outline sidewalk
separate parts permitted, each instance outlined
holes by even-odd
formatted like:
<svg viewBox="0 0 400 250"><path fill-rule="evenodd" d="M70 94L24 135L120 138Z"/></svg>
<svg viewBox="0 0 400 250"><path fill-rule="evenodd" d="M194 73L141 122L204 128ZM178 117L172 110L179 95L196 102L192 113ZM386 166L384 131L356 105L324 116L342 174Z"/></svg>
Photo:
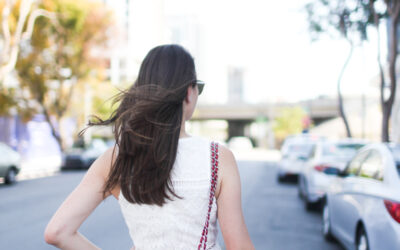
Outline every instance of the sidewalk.
<svg viewBox="0 0 400 250"><path fill-rule="evenodd" d="M44 157L32 159L29 160L21 163L21 168L20 172L17 176L17 181L32 179L41 178L51 176L56 174L59 172L61 163L61 158L58 156L51 156L49 157Z"/></svg>
<svg viewBox="0 0 400 250"><path fill-rule="evenodd" d="M42 170L31 171L27 171L22 169L16 178L17 180L18 181L41 178L55 175L59 173L59 170L41 169Z"/></svg>

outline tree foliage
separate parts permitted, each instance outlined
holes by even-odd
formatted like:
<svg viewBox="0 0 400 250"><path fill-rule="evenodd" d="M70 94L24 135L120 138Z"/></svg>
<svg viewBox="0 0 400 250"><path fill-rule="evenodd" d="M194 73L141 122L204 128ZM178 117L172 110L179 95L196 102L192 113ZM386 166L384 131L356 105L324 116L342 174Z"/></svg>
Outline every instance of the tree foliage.
<svg viewBox="0 0 400 250"><path fill-rule="evenodd" d="M99 82L103 79L107 55L103 53L106 51L112 26L112 15L103 4L87 0L83 1L65 0L42 0L38 7L56 15L56 20L52 21L42 16L38 17L35 23L30 41L22 45L15 69L18 81L18 87L7 89L15 95L7 95L16 106L19 111L27 113L27 117L42 112L51 126L53 134L62 147L62 139L54 121L60 126L60 121L70 107L70 102L72 95L81 93L75 91L78 84L83 84L90 79L95 79Z"/></svg>
<svg viewBox="0 0 400 250"><path fill-rule="evenodd" d="M301 133L303 131L304 127L304 121L307 115L306 114L304 110L300 107L293 107L289 108L285 108L281 111L279 116L275 118L273 130L275 134L275 136L278 140L282 140L288 136L288 135Z"/></svg>
<svg viewBox="0 0 400 250"><path fill-rule="evenodd" d="M313 39L318 39L321 35L326 34L336 38L343 37L350 39L354 42L362 42L368 38L368 34L367 30L368 26L374 23L374 17L370 7L370 0L336 0L332 1L326 0L316 0L305 5L308 16L309 27ZM385 12L379 13L380 18L388 16L385 10Z"/></svg>
<svg viewBox="0 0 400 250"><path fill-rule="evenodd" d="M324 0L315 0L306 5L310 30L313 38L317 38L323 34L337 35L339 34L353 44L362 42L368 38L367 27L374 27L377 32L378 41L377 52L377 60L379 68L381 84L380 89L382 112L382 141L389 141L389 123L395 98L397 80L395 71L397 62L398 42L397 43L400 9L400 0L336 0L332 1ZM388 52L389 83L385 80L384 71L381 60L380 45L380 35L379 28L382 22L388 24L388 38L390 46ZM390 93L389 97L385 99L384 88L389 84Z"/></svg>
<svg viewBox="0 0 400 250"><path fill-rule="evenodd" d="M55 16L51 13L43 9L38 8L34 0L5 0L0 2L1 23L0 28L0 98L1 102L0 107L0 114L7 114L19 107L18 103L15 99L16 91L9 88L10 82L15 74L14 70L21 47L27 44L31 36L36 19L41 16L51 19L55 19ZM27 110L23 110L19 109L20 113L23 117Z"/></svg>

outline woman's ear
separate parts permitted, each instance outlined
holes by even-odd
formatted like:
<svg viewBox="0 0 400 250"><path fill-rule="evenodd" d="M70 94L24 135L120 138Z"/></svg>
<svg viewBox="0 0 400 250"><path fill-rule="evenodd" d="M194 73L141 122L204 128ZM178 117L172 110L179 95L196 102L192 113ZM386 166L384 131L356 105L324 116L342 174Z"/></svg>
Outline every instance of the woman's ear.
<svg viewBox="0 0 400 250"><path fill-rule="evenodd" d="M194 88L190 86L187 88L187 90L185 100L187 103L191 102L193 98L193 93L194 95L193 91L194 93Z"/></svg>

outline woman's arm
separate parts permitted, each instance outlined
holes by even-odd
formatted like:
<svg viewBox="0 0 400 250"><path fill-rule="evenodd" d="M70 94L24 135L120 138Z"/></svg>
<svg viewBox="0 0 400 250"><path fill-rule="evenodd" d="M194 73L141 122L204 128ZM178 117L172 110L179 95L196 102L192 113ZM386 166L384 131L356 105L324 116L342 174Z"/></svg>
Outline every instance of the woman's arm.
<svg viewBox="0 0 400 250"><path fill-rule="evenodd" d="M100 249L92 243L77 231L84 221L103 200L103 189L112 161L113 148L110 148L93 163L80 183L61 205L48 224L44 234L45 240L48 244L51 244L61 249Z"/></svg>
<svg viewBox="0 0 400 250"><path fill-rule="evenodd" d="M219 171L220 187L217 191L218 219L226 247L226 249L230 250L234 249L247 250L255 249L251 241L243 216L241 202L241 187L240 178L236 161L231 151L225 147L220 146L219 165L220 166Z"/></svg>

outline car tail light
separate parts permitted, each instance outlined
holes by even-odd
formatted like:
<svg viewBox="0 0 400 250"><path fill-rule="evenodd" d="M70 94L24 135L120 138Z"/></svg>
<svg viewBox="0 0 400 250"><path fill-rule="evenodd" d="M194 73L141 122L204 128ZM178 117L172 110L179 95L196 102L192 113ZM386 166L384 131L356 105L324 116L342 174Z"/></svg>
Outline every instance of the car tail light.
<svg viewBox="0 0 400 250"><path fill-rule="evenodd" d="M396 220L399 224L400 222L400 203L393 202L388 200L384 200L384 203L389 213L395 221Z"/></svg>
<svg viewBox="0 0 400 250"><path fill-rule="evenodd" d="M321 172L325 172L323 171L325 170L330 167L326 165L316 165L315 167L314 165L314 170Z"/></svg>

